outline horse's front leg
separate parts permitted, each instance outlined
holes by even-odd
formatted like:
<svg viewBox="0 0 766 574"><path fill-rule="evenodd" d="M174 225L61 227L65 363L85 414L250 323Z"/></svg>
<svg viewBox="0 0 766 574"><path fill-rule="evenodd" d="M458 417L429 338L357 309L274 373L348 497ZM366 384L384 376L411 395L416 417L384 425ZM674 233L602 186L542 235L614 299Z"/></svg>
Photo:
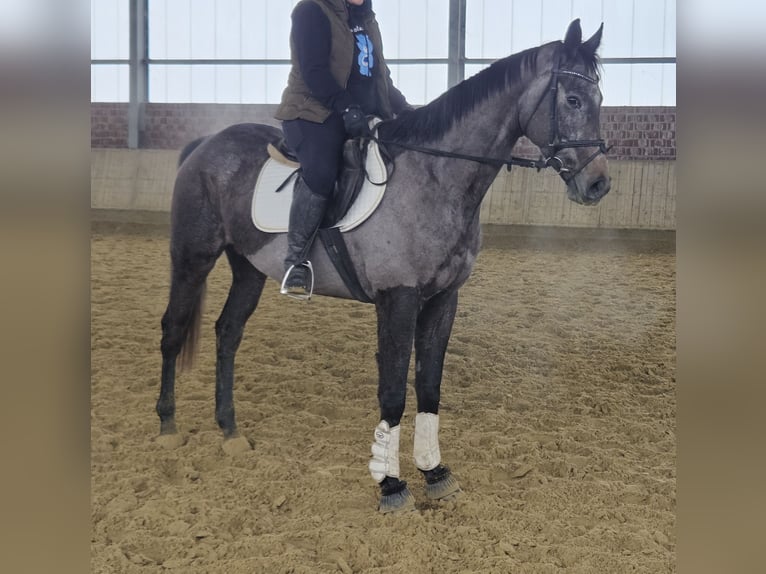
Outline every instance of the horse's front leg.
<svg viewBox="0 0 766 574"><path fill-rule="evenodd" d="M378 397L380 408L380 422L375 430L369 467L372 476L380 486L381 494L379 509L383 513L414 510L414 499L405 482L399 479L399 448L400 422L405 408L406 384L420 300L416 288L398 287L378 294L375 301L378 321L378 349L377 358L379 373Z"/></svg>
<svg viewBox="0 0 766 574"><path fill-rule="evenodd" d="M445 354L456 312L458 297L458 290L441 293L426 302L418 317L415 338L416 362L416 390L418 409L415 421L415 436L413 453L416 466L423 474L426 481L426 494L431 500L454 498L460 491L459 485L447 466L442 464L438 438L440 390Z"/></svg>

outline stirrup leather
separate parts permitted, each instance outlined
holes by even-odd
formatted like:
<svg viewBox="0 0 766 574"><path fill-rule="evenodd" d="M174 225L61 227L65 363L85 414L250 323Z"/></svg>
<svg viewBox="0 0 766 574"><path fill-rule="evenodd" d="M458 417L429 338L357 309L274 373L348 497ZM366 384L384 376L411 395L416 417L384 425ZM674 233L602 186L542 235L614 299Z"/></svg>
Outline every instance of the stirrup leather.
<svg viewBox="0 0 766 574"><path fill-rule="evenodd" d="M293 264L286 271L281 284L280 293L294 299L301 300L309 300L313 294L314 284L314 276L313 267L310 261L307 260L299 264ZM309 273L308 291L302 293L289 291L286 286L287 278L296 266L302 266L307 268Z"/></svg>

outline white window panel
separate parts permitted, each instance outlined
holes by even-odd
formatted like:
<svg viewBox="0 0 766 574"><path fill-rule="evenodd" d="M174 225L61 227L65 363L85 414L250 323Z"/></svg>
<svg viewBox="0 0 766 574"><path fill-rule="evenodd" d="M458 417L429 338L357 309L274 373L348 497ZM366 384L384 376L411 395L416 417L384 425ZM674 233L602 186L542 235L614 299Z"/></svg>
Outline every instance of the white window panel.
<svg viewBox="0 0 766 574"><path fill-rule="evenodd" d="M676 106L676 64L662 64L663 72L663 89L660 106Z"/></svg>
<svg viewBox="0 0 766 574"><path fill-rule="evenodd" d="M91 0L91 59L129 59L129 0Z"/></svg>
<svg viewBox="0 0 766 574"><path fill-rule="evenodd" d="M666 13L665 8L665 0L643 0L634 3L633 24L633 37L632 56L651 57L660 57L664 55Z"/></svg>
<svg viewBox="0 0 766 574"><path fill-rule="evenodd" d="M191 95L189 101L193 103L207 103L215 101L215 66L207 65L196 65L191 67Z"/></svg>
<svg viewBox="0 0 766 574"><path fill-rule="evenodd" d="M374 7L383 38L386 59L411 58L447 58L448 52L449 0L386 0L375 2Z"/></svg>
<svg viewBox="0 0 766 574"><path fill-rule="evenodd" d="M665 8L665 27L664 50L662 55L665 57L676 57L676 28L677 24L676 13L676 2L674 1L666 1Z"/></svg>
<svg viewBox="0 0 766 574"><path fill-rule="evenodd" d="M541 38L539 43L545 43L559 40L563 40L567 29L572 20L577 17L581 17L583 25L589 25L589 18L580 12L579 9L573 14L572 2L569 0L544 0L542 8Z"/></svg>
<svg viewBox="0 0 766 574"><path fill-rule="evenodd" d="M468 0L466 18L466 57L498 59L545 42L561 40L572 18L581 18L584 38L588 38L604 20L605 28L600 52L603 57L675 57L676 45L676 0ZM238 59L289 59L290 14L299 0L149 0L149 42L151 59ZM286 83L289 66L217 66L165 67L150 65L150 101L277 103ZM375 7L383 34L387 58L447 58L448 52L449 0L377 0ZM675 65L649 65L622 64L605 66L604 85L605 105L675 105ZM127 59L129 55L129 0L91 0L91 54L93 59ZM423 104L439 96L446 88L447 66L443 64L392 65L395 82L412 103ZM126 100L128 91L128 68L97 65L91 70L93 101ZM485 66L469 64L464 72L467 78Z"/></svg>
<svg viewBox="0 0 766 574"><path fill-rule="evenodd" d="M91 101L96 102L129 102L129 65L91 65Z"/></svg>
<svg viewBox="0 0 766 574"><path fill-rule="evenodd" d="M477 0L467 5L466 22L466 37L465 48L466 56L470 58L491 58L496 59L510 54L513 38L512 28L513 20L513 2L490 0Z"/></svg>
<svg viewBox="0 0 766 574"><path fill-rule="evenodd" d="M614 64L610 65L608 64L603 66L601 89L604 97L602 105L609 106L624 106L631 105L632 81L631 67L628 65Z"/></svg>
<svg viewBox="0 0 766 574"><path fill-rule="evenodd" d="M633 57L633 0L603 0L604 22L604 34L600 51L601 57Z"/></svg>
<svg viewBox="0 0 766 574"><path fill-rule="evenodd" d="M190 58L208 59L212 59L216 57L216 28L212 24L215 20L216 13L214 0L194 0L194 16L190 20L191 31L190 32L191 39Z"/></svg>
<svg viewBox="0 0 766 574"><path fill-rule="evenodd" d="M543 17L543 4L542 0L531 0L520 2L515 0L512 4L513 8L511 22L511 46L507 53L500 56L506 56L541 44L541 32ZM494 41L494 38L486 38L485 43L489 41Z"/></svg>
<svg viewBox="0 0 766 574"><path fill-rule="evenodd" d="M249 66L243 67L242 74L241 103L260 103L275 104L280 102L282 93L286 85L290 67L279 65L269 65L265 66Z"/></svg>
<svg viewBox="0 0 766 574"><path fill-rule="evenodd" d="M446 65L436 64L410 64L406 65L390 65L393 83L404 95L409 103L416 105L423 105L433 100L446 91L447 83L448 69Z"/></svg>
<svg viewBox="0 0 766 574"><path fill-rule="evenodd" d="M166 71L166 93L167 101L176 103L187 102L191 99L192 92L191 73L191 66L167 66Z"/></svg>
<svg viewBox="0 0 766 574"><path fill-rule="evenodd" d="M242 57L241 35L242 18L240 7L241 4L239 0L217 0L216 5L215 20L210 24L214 26L216 34L216 42L215 57L225 59L234 59ZM252 30L256 33L260 33L261 30Z"/></svg>

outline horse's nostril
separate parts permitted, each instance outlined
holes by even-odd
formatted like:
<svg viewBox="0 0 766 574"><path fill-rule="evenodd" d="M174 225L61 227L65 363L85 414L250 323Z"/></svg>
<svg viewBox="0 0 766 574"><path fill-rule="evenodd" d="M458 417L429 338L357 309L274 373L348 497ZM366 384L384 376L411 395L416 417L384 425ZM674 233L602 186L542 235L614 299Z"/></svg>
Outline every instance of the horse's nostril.
<svg viewBox="0 0 766 574"><path fill-rule="evenodd" d="M610 178L601 177L592 184L588 190L588 194L589 198L596 200L601 198L609 192L610 186Z"/></svg>

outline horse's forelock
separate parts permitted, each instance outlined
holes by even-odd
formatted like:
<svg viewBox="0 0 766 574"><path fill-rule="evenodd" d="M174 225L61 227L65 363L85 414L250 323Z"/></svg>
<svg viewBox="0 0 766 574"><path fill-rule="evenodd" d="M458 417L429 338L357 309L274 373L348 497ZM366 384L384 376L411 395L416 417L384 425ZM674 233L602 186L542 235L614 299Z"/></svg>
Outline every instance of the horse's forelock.
<svg viewBox="0 0 766 574"><path fill-rule="evenodd" d="M560 64L570 69L574 68L578 65L582 65L586 74L592 77L600 77L602 69L601 59L597 52L590 50L585 43L581 44L574 54L570 53L562 42L557 42L555 52L559 55L554 57L554 59L559 59Z"/></svg>
<svg viewBox="0 0 766 574"><path fill-rule="evenodd" d="M593 77L600 77L602 69L600 57L597 53L590 50L583 46L578 50L578 54L582 60L587 71Z"/></svg>

